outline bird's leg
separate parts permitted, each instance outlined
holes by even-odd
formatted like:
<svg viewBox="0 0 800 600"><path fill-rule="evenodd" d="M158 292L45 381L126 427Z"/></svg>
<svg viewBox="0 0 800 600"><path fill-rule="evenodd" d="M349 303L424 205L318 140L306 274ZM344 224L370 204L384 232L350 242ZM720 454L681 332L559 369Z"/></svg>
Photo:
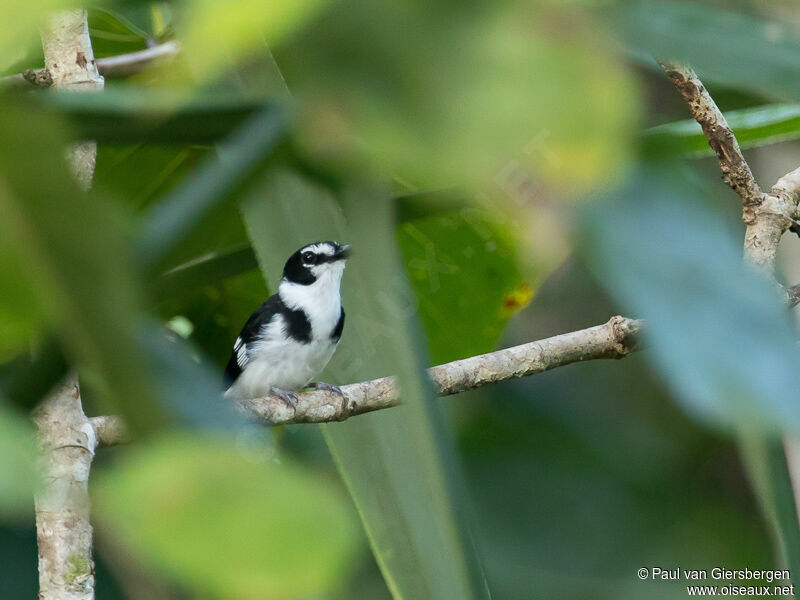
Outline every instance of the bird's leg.
<svg viewBox="0 0 800 600"><path fill-rule="evenodd" d="M296 393L278 388L273 386L270 390L270 394L276 396L280 398L285 402L296 412L297 406L297 397Z"/></svg>
<svg viewBox="0 0 800 600"><path fill-rule="evenodd" d="M328 391L332 392L340 396L342 400L342 412L339 420L343 420L349 417L352 406L348 398L339 386L322 382L312 382L306 386L315 390Z"/></svg>

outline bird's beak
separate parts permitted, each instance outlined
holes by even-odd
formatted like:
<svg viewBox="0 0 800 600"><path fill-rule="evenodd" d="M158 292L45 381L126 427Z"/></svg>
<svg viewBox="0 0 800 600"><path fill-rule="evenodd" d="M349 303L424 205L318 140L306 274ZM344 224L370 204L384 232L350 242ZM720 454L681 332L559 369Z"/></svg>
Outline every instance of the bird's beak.
<svg viewBox="0 0 800 600"><path fill-rule="evenodd" d="M350 245L348 244L340 246L340 247L336 254L336 260L343 260L349 258L350 254Z"/></svg>

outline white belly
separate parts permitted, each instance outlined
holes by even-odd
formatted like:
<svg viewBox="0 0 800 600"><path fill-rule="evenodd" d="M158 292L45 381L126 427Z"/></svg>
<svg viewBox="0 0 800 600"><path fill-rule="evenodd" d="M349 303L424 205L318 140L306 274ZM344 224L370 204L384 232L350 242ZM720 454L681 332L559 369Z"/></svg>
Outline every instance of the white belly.
<svg viewBox="0 0 800 600"><path fill-rule="evenodd" d="M279 341L266 340L257 343L259 348L252 354L258 357L251 359L227 394L245 398L268 396L272 387L288 391L299 391L318 376L330 360L337 346L329 338L312 340L307 344L284 338Z"/></svg>

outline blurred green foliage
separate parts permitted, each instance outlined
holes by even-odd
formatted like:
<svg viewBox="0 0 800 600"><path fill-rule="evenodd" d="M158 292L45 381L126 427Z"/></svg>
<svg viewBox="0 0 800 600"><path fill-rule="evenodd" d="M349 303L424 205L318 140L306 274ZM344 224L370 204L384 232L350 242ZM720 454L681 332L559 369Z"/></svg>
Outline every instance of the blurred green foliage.
<svg viewBox="0 0 800 600"><path fill-rule="evenodd" d="M98 529L98 596L104 598L480 598L531 598L684 598L681 585L637 580L639 566L765 568L798 563L797 519L777 432L795 426L796 330L765 285L741 266L741 224L714 163L661 162L666 158L708 156L710 150L667 80L654 71L652 56L689 59L712 90L747 148L800 138L796 106L769 102L797 100L800 39L785 23L785 4L663 1L418 3L120 0L90 3L90 25L96 56L114 56L175 38L182 42L181 55L124 81L109 79L100 95L18 90L0 91L0 473L0 597L29 599L36 591L36 562L30 504L34 442L22 412L72 364L79 369L87 414L121 412L142 434L131 447L98 451L92 482ZM323 378L335 384L398 373L407 406L337 424L265 430L246 424L219 401L220 374L241 324L275 287L285 257L306 242L327 237L355 244L342 289L348 317L341 346ZM648 351L615 364L597 361L443 400L434 400L423 367L599 323L622 311L648 320ZM47 14L67 3L6 1L0 9L2 73L40 66L37 28ZM100 141L94 189L84 194L72 183L63 159L66 142L89 137ZM752 497L736 452L736 441L754 491Z"/></svg>

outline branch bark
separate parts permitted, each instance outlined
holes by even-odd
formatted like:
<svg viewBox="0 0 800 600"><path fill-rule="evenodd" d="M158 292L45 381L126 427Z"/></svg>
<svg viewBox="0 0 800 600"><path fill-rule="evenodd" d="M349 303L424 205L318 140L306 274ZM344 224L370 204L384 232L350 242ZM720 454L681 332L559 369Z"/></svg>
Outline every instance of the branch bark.
<svg viewBox="0 0 800 600"><path fill-rule="evenodd" d="M438 396L451 395L510 379L533 375L562 366L586 360L623 358L636 349L643 326L642 321L616 316L605 324L525 344L432 367L428 371ZM401 392L394 377L386 377L342 386L343 397L331 391L315 390L297 394L297 408L293 408L280 398L273 396L238 401L238 409L268 425L300 423L319 423L345 420L353 416L397 406L401 403ZM101 446L109 446L124 441L124 425L119 417L105 416L90 419Z"/></svg>
<svg viewBox="0 0 800 600"><path fill-rule="evenodd" d="M89 517L88 477L97 442L94 430L82 409L77 377L73 376L43 402L35 417L42 453L40 461L43 483L35 499L40 586L39 599L44 600L93 600L95 584L92 554L92 529ZM85 91L103 89L103 80L97 72L89 35L86 10L76 9L53 14L42 34L45 63L56 90ZM70 166L77 180L85 189L90 186L95 167L96 145L90 141L69 148Z"/></svg>
<svg viewBox="0 0 800 600"><path fill-rule="evenodd" d="M723 177L728 184L741 198L743 209L743 220L747 226L744 245L745 259L755 267L770 275L774 275L777 248L783 234L793 223L797 216L798 194L800 187L800 168L778 180L769 193L763 193L742 153L737 140L726 119L694 71L686 65L660 61L660 65L686 101L695 120L700 124L709 144L716 154Z"/></svg>
<svg viewBox="0 0 800 600"><path fill-rule="evenodd" d="M118 78L131 76L143 71L154 63L176 56L180 51L180 45L178 41L172 40L140 51L114 56L96 59L95 64L100 75L106 78ZM10 88L49 87L54 84L51 75L47 67L36 69L29 69L21 73L0 77L0 88Z"/></svg>
<svg viewBox="0 0 800 600"><path fill-rule="evenodd" d="M694 117L701 126L710 145L715 150L725 180L742 199L743 207L743 219L746 225L744 241L744 257L747 262L768 275L774 278L777 250L782 236L797 219L800 196L800 167L780 178L768 193L761 192L741 151L735 136L721 112L693 70L688 66L666 62L659 63L687 102ZM800 517L800 440L785 437L784 442L785 452L793 487L797 512ZM800 296L800 285L784 290L785 298L790 307L796 305Z"/></svg>

